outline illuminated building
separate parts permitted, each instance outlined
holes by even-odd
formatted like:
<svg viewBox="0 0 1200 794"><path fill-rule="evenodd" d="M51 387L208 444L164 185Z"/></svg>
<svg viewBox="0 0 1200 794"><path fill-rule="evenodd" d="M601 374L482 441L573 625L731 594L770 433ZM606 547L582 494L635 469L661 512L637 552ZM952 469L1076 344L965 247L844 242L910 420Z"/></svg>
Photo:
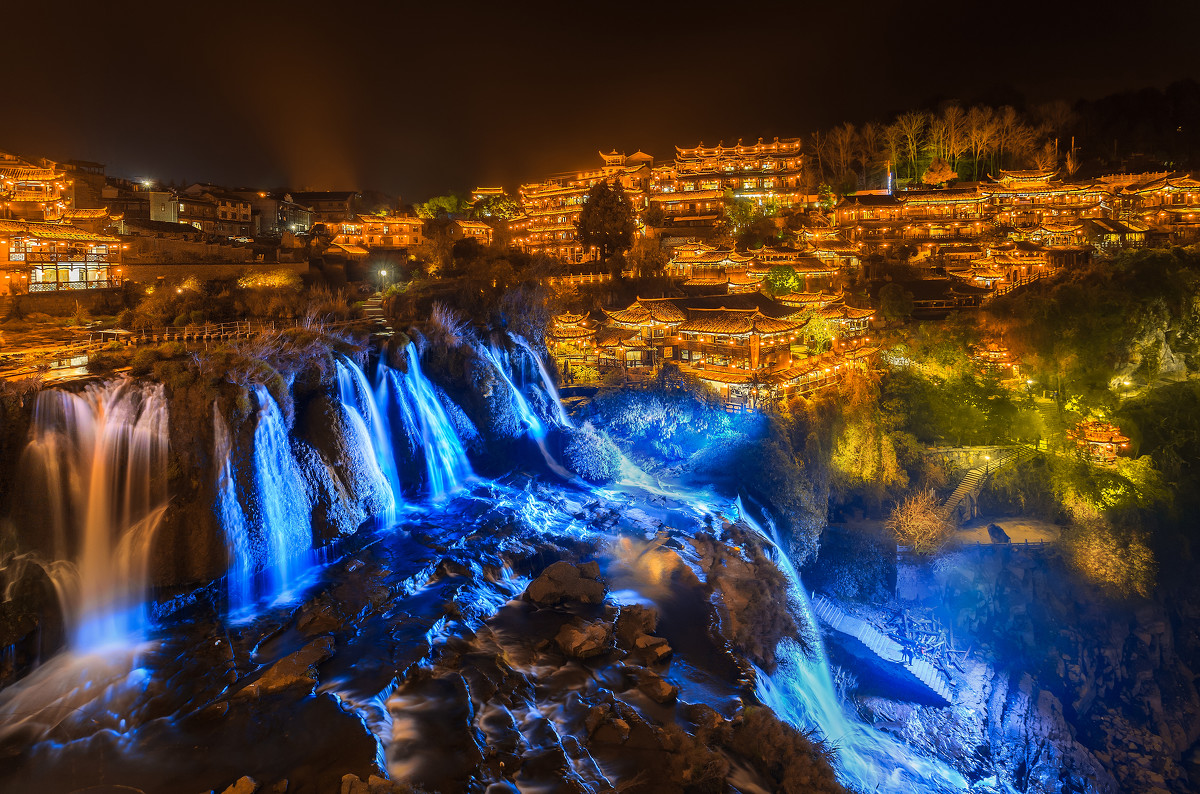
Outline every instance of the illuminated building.
<svg viewBox="0 0 1200 794"><path fill-rule="evenodd" d="M68 180L66 174L52 161L44 160L33 162L5 152L0 152L0 199L3 203L3 217L11 219L43 220L56 218L67 205Z"/></svg>
<svg viewBox="0 0 1200 794"><path fill-rule="evenodd" d="M354 215L354 202L359 196L355 191L303 191L292 194L294 201L301 205L311 208L313 216L312 223L334 224L352 219Z"/></svg>
<svg viewBox="0 0 1200 794"><path fill-rule="evenodd" d="M804 158L799 138L777 139L765 144L761 138L755 144L726 146L705 147L703 143L691 148L677 147L673 163L654 168L650 189L650 204L662 209L665 227L675 234L684 233L705 236L715 232L722 221L726 192L737 198L786 207L802 201L801 182Z"/></svg>
<svg viewBox="0 0 1200 794"><path fill-rule="evenodd" d="M1132 226L1131 221L1168 234L1173 243L1188 243L1200 240L1200 181L1186 174L1173 173L1144 175L1121 188L1120 194L1124 201L1121 219Z"/></svg>
<svg viewBox="0 0 1200 794"><path fill-rule="evenodd" d="M603 165L599 168L554 176L542 182L522 185L520 191L520 201L523 217L511 227L527 252L548 254L575 263L596 259L595 250L585 250L576 238L576 223L589 190L599 182L620 183L636 214L646 207L646 191L650 181L653 158L641 151L628 155L614 151L607 154L600 153Z"/></svg>
<svg viewBox="0 0 1200 794"><path fill-rule="evenodd" d="M980 183L979 189L998 223L1009 226L1030 228L1047 222L1054 223L1091 218L1105 217L1112 214L1111 194L1102 182L1065 183L1056 179L1055 171L1001 171L992 183Z"/></svg>
<svg viewBox="0 0 1200 794"><path fill-rule="evenodd" d="M469 220L454 220L450 227L451 237L456 240L467 239L475 239L483 246L490 246L493 239L493 230L491 226L483 221Z"/></svg>
<svg viewBox="0 0 1200 794"><path fill-rule="evenodd" d="M1019 364L1008 348L1001 343L992 341L972 350L971 358L984 371L997 374L1003 377L1016 376L1019 372Z"/></svg>
<svg viewBox="0 0 1200 794"><path fill-rule="evenodd" d="M250 202L254 236L279 238L286 232L301 234L308 232L313 222L313 213L311 209L294 201L290 193L280 195L263 191L237 191L237 195Z"/></svg>
<svg viewBox="0 0 1200 794"><path fill-rule="evenodd" d="M203 199L206 205L211 204L216 213L211 216L211 230L203 224L199 227L220 237L232 237L249 238L253 236L252 206L250 200L237 193L232 193L214 185L197 183L185 188L179 197L181 221L187 223L191 213L185 213L182 206L184 202L193 203L198 199ZM205 206L204 215L208 215L209 210Z"/></svg>
<svg viewBox="0 0 1200 794"><path fill-rule="evenodd" d="M1073 440L1080 455L1091 462L1103 465L1114 465L1118 454L1128 449L1130 439L1122 434L1118 426L1108 421L1090 419L1079 423L1069 431L1069 437Z"/></svg>
<svg viewBox="0 0 1200 794"><path fill-rule="evenodd" d="M833 383L851 366L859 365L873 352L860 345L851 350L812 356L805 345L806 327L814 310L835 323L836 328L864 327L873 310L855 310L840 303L840 296L822 305L800 307L779 302L759 292L682 298L640 298L625 309L605 311L607 327L594 336L599 365L624 368L654 368L669 361L715 388L730 407L747 407Z"/></svg>
<svg viewBox="0 0 1200 794"><path fill-rule="evenodd" d="M808 283L810 279L830 279L839 272L839 267L815 256L804 254L797 250L765 246L750 252L739 252L731 248L725 248L694 242L676 246L664 274L682 281L682 286L693 292L713 292L730 293L759 291L767 273L774 267L790 267Z"/></svg>
<svg viewBox="0 0 1200 794"><path fill-rule="evenodd" d="M15 294L68 290L90 290L114 286L120 282L119 269L122 245L117 237L87 231L69 224L32 221L0 220L0 272L4 273L0 293Z"/></svg>
<svg viewBox="0 0 1200 794"><path fill-rule="evenodd" d="M415 216L401 215L358 215L354 219L327 225L336 232L332 246L334 252L353 258L365 257L372 251L401 251L420 244L423 238L423 220Z"/></svg>

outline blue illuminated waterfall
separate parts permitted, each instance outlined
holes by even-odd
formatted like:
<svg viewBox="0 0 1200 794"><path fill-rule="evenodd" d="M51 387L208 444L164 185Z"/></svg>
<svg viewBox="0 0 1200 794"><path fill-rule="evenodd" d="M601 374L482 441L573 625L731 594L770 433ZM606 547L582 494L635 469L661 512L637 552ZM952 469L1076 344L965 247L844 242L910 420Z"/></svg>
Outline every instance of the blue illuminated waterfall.
<svg viewBox="0 0 1200 794"><path fill-rule="evenodd" d="M526 430L526 434L536 443L548 467L554 472L565 479L571 480L575 479L575 475L564 467L551 455L546 442L547 428L533 410L525 396L512 379L510 361L507 351L493 344L487 347L480 347L481 354L488 360L507 387L513 407Z"/></svg>
<svg viewBox="0 0 1200 794"><path fill-rule="evenodd" d="M811 627L812 653L806 653L795 640L785 639L775 651L779 666L771 676L758 669L756 695L781 718L799 729L816 729L837 752L835 764L841 784L859 791L884 791L908 794L965 791L968 783L958 772L936 759L920 756L898 740L866 724L843 708L836 693L827 656L806 590L773 525L769 533L747 512L739 497L737 507L743 522L775 549L775 563L788 580L788 594L790 606L806 626Z"/></svg>
<svg viewBox="0 0 1200 794"><path fill-rule="evenodd" d="M168 410L162 386L118 380L90 386L83 395L46 389L37 396L30 442L22 463L41 475L47 508L53 527L55 551L70 562L48 566L61 600L71 649L85 653L104 647L136 643L149 624L146 605L150 546L167 504Z"/></svg>
<svg viewBox="0 0 1200 794"><path fill-rule="evenodd" d="M255 515L249 515L251 532L261 545L267 582L266 596L286 594L308 566L312 540L306 491L290 448L286 423L278 405L265 386L258 384L254 388L258 411L253 443L252 476L254 493L250 503L256 507Z"/></svg>
<svg viewBox="0 0 1200 794"><path fill-rule="evenodd" d="M364 373L354 361L340 356L337 363L339 393L340 398L357 430L360 438L366 439L371 448L369 458L376 466L380 477L387 482L389 503L382 518L388 525L394 521L397 508L401 501L402 491L390 434L383 411L380 407Z"/></svg>
<svg viewBox="0 0 1200 794"><path fill-rule="evenodd" d="M564 427L569 427L573 425L562 402L557 388L544 363L541 358L524 338L519 335L509 333L510 338L525 350L536 365L542 385L553 405L555 410L556 423Z"/></svg>
<svg viewBox="0 0 1200 794"><path fill-rule="evenodd" d="M408 371L403 377L393 370L389 374L404 397L401 405L406 424L415 437L420 439L423 447L429 493L435 501L442 500L462 486L473 474L462 442L451 423L432 386L421 370L419 353L411 342L406 348Z"/></svg>
<svg viewBox="0 0 1200 794"><path fill-rule="evenodd" d="M226 578L226 592L230 611L234 612L250 606L254 601L254 561L246 518L238 497L229 429L214 400L213 409L214 441L214 460L217 466L215 511L225 535L230 562Z"/></svg>

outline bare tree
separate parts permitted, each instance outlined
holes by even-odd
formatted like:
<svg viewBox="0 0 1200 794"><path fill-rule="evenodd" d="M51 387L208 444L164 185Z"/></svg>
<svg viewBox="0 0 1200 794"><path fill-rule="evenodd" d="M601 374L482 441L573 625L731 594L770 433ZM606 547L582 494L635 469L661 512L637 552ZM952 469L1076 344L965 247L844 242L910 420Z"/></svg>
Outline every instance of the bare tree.
<svg viewBox="0 0 1200 794"><path fill-rule="evenodd" d="M924 555L936 553L952 536L956 527L943 510L933 490L926 489L908 497L895 508L885 523L885 527L895 535L898 543L910 547L915 553Z"/></svg>
<svg viewBox="0 0 1200 794"><path fill-rule="evenodd" d="M858 148L856 153L856 157L860 163L862 175L862 183L865 187L869 187L868 180L871 169L878 163L884 146L882 131L879 125L869 122L860 129L857 139Z"/></svg>
<svg viewBox="0 0 1200 794"><path fill-rule="evenodd" d="M977 180L979 176L979 163L981 159L992 151L995 145L997 132L997 124L993 110L984 106L975 106L968 111L965 118L965 129L967 145L973 159L973 178Z"/></svg>
<svg viewBox="0 0 1200 794"><path fill-rule="evenodd" d="M901 140L904 153L910 165L909 172L910 178L915 178L917 171L917 160L924 143L926 129L929 116L923 112L911 111L900 116L896 123L900 126Z"/></svg>
<svg viewBox="0 0 1200 794"><path fill-rule="evenodd" d="M828 136L835 172L835 177L841 183L851 171L857 148L857 132L854 126L848 122L833 129Z"/></svg>
<svg viewBox="0 0 1200 794"><path fill-rule="evenodd" d="M1033 159L1036 169L1043 171L1055 169L1057 165L1057 155L1054 145L1052 141L1047 140L1042 147L1033 154Z"/></svg>
<svg viewBox="0 0 1200 794"><path fill-rule="evenodd" d="M828 148L828 138L819 131L814 131L810 136L810 149L812 153L816 158L816 171L820 182L825 179L826 166L825 161L825 155Z"/></svg>
<svg viewBox="0 0 1200 794"><path fill-rule="evenodd" d="M944 110L942 116L944 129L946 151L943 156L952 168L957 168L959 158L966 152L965 115L961 108L956 105L948 105Z"/></svg>
<svg viewBox="0 0 1200 794"><path fill-rule="evenodd" d="M882 137L883 143L888 159L894 168L898 171L902 148L903 135L899 123L897 122L883 128L882 133Z"/></svg>

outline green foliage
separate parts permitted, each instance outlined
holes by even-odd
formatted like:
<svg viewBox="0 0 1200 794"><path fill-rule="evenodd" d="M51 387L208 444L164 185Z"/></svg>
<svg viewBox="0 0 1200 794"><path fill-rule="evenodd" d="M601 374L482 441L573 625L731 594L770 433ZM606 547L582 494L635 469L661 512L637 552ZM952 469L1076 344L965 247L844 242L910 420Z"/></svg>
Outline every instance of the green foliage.
<svg viewBox="0 0 1200 794"><path fill-rule="evenodd" d="M639 277L643 278L657 276L662 273L670 258L657 239L643 238L638 238L634 243L627 258L630 269Z"/></svg>
<svg viewBox="0 0 1200 794"><path fill-rule="evenodd" d="M1014 438L1014 427L1027 434L1031 425L1028 416L1018 423L1019 410L1010 391L993 378L976 376L970 372L946 379L924 375L911 369L901 369L887 373L881 383L881 406L889 425L910 433L920 442L928 444L974 445L1007 443Z"/></svg>
<svg viewBox="0 0 1200 794"><path fill-rule="evenodd" d="M804 283L793 267L780 265L770 269L764 279L764 284L768 292L772 295L781 295L793 292L801 292L804 288Z"/></svg>
<svg viewBox="0 0 1200 794"><path fill-rule="evenodd" d="M830 185L823 183L818 187L818 207L823 211L830 211L835 207L836 200Z"/></svg>
<svg viewBox="0 0 1200 794"><path fill-rule="evenodd" d="M441 196L436 196L414 207L416 214L423 219L443 218L466 213L469 209L467 201L463 198L455 194L450 194Z"/></svg>
<svg viewBox="0 0 1200 794"><path fill-rule="evenodd" d="M521 212L520 204L516 200L505 193L485 196L475 203L471 210L472 217L480 219L487 219L508 220L518 216Z"/></svg>
<svg viewBox="0 0 1200 794"><path fill-rule="evenodd" d="M593 247L598 249L602 261L611 263L618 256L631 248L636 228L633 209L619 182L611 185L603 181L592 186L587 195L576 224L578 241L586 248ZM619 275L619 262L613 275Z"/></svg>

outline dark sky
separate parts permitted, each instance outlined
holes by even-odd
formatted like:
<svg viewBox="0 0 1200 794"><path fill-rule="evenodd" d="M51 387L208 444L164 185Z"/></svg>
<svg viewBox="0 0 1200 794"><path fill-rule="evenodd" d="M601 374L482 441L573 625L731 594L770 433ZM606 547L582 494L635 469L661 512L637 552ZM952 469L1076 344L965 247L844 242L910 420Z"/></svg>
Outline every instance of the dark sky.
<svg viewBox="0 0 1200 794"><path fill-rule="evenodd" d="M898 110L940 98L985 99L1013 89L1028 100L1093 98L1117 91L1200 77L1197 43L1200 1L1174 0L1152 4L1041 2L872 3L861 0L780 3L658 3L494 2L482 4L437 0L417 4L373 1L124 3L115 0L77 4L27 3L14 12L31 35L10 37L0 121L0 148L28 155L104 161L110 174L264 187L373 188L401 194L407 201L482 184L516 185L558 171L598 164L597 149L643 150L668 160L673 146L803 134L847 120L885 119Z"/></svg>

